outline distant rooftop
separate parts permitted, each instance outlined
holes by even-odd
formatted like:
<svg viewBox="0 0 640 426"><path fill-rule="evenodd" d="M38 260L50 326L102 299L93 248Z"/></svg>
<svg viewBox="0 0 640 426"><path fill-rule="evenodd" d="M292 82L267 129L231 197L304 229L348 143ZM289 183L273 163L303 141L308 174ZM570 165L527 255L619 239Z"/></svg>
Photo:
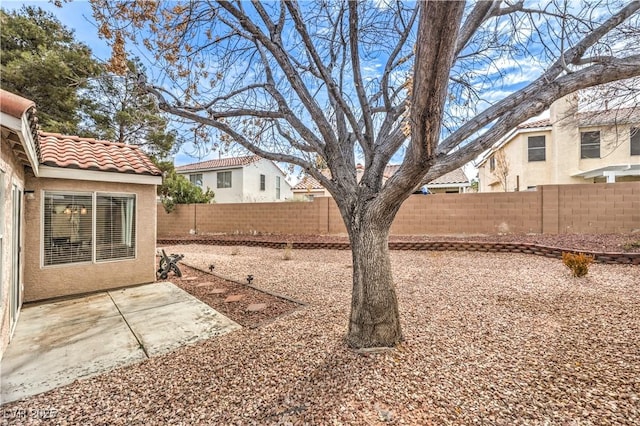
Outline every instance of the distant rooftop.
<svg viewBox="0 0 640 426"><path fill-rule="evenodd" d="M241 167L258 161L262 158L256 155L236 157L210 160L179 166L175 168L176 172L197 171L213 170L214 169L234 167Z"/></svg>

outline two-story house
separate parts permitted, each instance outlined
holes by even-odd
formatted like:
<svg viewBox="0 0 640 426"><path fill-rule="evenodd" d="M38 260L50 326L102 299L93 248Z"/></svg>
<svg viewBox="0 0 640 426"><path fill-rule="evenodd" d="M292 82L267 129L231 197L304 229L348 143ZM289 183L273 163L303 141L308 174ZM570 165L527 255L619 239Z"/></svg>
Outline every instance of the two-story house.
<svg viewBox="0 0 640 426"><path fill-rule="evenodd" d="M175 167L176 173L183 175L193 183L205 189L209 188L215 192L215 203L269 202L283 201L292 198L291 186L285 179L285 173L273 162L258 156L246 156L211 160Z"/></svg>
<svg viewBox="0 0 640 426"><path fill-rule="evenodd" d="M549 111L549 118L521 124L495 143L479 161L479 192L523 191L535 189L538 185L557 184L569 184L634 181L640 181L640 107L578 112L577 96L573 94L554 102Z"/></svg>

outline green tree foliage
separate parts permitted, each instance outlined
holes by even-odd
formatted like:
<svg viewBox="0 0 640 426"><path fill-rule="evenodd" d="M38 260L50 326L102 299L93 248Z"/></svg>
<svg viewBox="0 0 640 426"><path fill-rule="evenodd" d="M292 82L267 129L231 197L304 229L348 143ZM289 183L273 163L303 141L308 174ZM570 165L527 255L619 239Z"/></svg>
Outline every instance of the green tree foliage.
<svg viewBox="0 0 640 426"><path fill-rule="evenodd" d="M55 16L37 7L24 7L17 11L8 12L0 9L0 22L2 29L0 33L0 81L2 88L34 101L37 105L40 124L43 130L71 134L76 134L80 120L79 112L81 104L79 90L87 85L87 79L99 75L101 71L99 64L92 58L90 48L74 39L73 31L64 26Z"/></svg>
<svg viewBox="0 0 640 426"><path fill-rule="evenodd" d="M156 159L163 159L175 152L179 145L180 140L176 131L168 128L169 122L159 111L156 98L149 94L140 91L131 77L145 70L138 59L128 62L128 74L124 76L106 72L90 81L87 91L87 102L83 112L84 118L82 125L81 132L100 139L109 140L121 143L141 146L147 154Z"/></svg>
<svg viewBox="0 0 640 426"><path fill-rule="evenodd" d="M212 202L215 195L213 191L208 188L205 192L198 186L193 184L186 178L182 175L177 174L174 169L172 163L166 162L156 162L156 165L163 171L164 177L162 186L159 187L158 192L161 198L164 209L168 213L172 212L177 204L208 203Z"/></svg>

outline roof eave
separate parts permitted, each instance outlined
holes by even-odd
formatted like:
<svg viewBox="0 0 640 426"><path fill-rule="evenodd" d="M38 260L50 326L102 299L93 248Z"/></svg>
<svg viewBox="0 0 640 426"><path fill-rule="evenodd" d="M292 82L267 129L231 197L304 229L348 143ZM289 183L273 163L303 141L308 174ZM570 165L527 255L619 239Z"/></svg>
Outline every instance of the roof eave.
<svg viewBox="0 0 640 426"><path fill-rule="evenodd" d="M0 112L0 120L3 126L9 129L17 135L24 148L30 164L35 176L39 177L39 162L36 145L37 141L35 141L30 130L29 121L26 112L19 118L14 117L4 112Z"/></svg>
<svg viewBox="0 0 640 426"><path fill-rule="evenodd" d="M162 185L162 177L153 175L133 173L112 172L70 168L59 167L40 165L40 178L64 179L92 181L122 183L142 184L151 185Z"/></svg>

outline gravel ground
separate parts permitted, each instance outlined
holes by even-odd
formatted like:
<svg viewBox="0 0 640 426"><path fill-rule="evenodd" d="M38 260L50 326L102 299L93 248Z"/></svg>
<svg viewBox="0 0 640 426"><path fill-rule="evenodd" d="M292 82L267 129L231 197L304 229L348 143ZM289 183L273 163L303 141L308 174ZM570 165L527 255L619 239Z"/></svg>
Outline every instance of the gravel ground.
<svg viewBox="0 0 640 426"><path fill-rule="evenodd" d="M302 304L258 290L242 282L242 277L237 277L236 282L223 279L215 275L181 264L180 268L182 272L182 278L170 275L169 280L179 287L239 324L246 327L258 327L300 308ZM230 297L241 297L236 301L230 301ZM252 305L256 309L251 309ZM158 280L162 282L167 280Z"/></svg>
<svg viewBox="0 0 640 426"><path fill-rule="evenodd" d="M256 329L248 328L70 385L27 400L3 406L4 414L48 408L56 409L56 423L65 424L407 424L603 425L640 423L640 272L639 266L594 264L586 278L573 278L559 260L517 254L445 252L392 252L392 259L406 341L395 350L379 354L358 354L344 345L350 294L351 264L349 251L309 250L293 251L293 260L283 261L283 251L265 248L182 245L167 250L186 254L185 262L203 268L215 261L216 273L240 279L252 273L255 285L306 302L307 306ZM30 418L20 423L38 423Z"/></svg>

